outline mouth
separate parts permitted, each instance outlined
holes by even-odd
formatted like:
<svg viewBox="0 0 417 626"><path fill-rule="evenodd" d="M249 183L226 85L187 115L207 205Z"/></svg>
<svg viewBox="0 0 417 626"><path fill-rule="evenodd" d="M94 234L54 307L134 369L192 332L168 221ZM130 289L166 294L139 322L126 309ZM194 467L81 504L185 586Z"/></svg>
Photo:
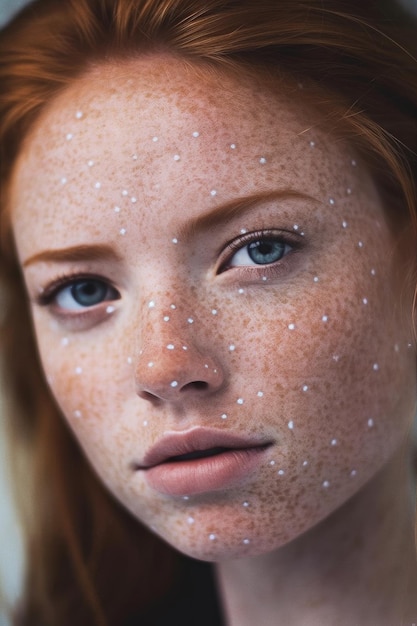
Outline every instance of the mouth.
<svg viewBox="0 0 417 626"><path fill-rule="evenodd" d="M174 463L182 461L187 461L197 459L202 459L207 458L218 455L231 450L231 448L215 447L204 450L197 450L184 454L175 456L167 459L166 461L167 463L172 462Z"/></svg>
<svg viewBox="0 0 417 626"><path fill-rule="evenodd" d="M163 438L145 454L144 463L134 468L143 473L146 481L151 488L166 495L192 495L232 488L248 480L265 457L266 452L274 442L243 437L222 431L200 428L196 428L184 433L170 433Z"/></svg>

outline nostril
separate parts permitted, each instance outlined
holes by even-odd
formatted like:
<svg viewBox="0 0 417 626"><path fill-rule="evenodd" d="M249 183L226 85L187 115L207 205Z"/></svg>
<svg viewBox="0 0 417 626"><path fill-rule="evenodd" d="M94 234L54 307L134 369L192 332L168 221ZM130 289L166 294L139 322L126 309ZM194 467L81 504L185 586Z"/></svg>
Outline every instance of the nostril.
<svg viewBox="0 0 417 626"><path fill-rule="evenodd" d="M189 388L197 390L206 390L209 386L207 382L203 381L193 381L189 383L188 383L181 388L181 392L182 391L189 389Z"/></svg>

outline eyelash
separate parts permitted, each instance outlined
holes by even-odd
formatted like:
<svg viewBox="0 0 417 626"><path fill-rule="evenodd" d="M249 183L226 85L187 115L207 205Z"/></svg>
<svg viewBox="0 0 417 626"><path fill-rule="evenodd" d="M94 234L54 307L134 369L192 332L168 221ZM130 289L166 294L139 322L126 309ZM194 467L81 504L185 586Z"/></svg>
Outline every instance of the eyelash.
<svg viewBox="0 0 417 626"><path fill-rule="evenodd" d="M292 232L286 231L270 230L265 229L257 231L252 231L234 239L227 246L227 259L221 262L218 272L222 273L229 270L237 269L241 272L247 272L253 274L254 271L263 275L275 275L278 270L286 263L285 259L290 254L297 251L301 248L302 244L299 237ZM228 266L228 264L236 253L252 243L264 240L270 240L278 242L290 247L290 251L285 254L277 261L262 265L240 266Z"/></svg>
<svg viewBox="0 0 417 626"><path fill-rule="evenodd" d="M71 287L74 284L81 280L90 281L99 281L111 288L116 292L119 293L117 289L107 279L102 276L93 274L83 273L73 273L63 274L59 276L42 291L36 298L36 303L41 306L48 306L52 305L54 300L63 289ZM86 312L96 307L86 307ZM80 311L77 316L84 315ZM100 303L95 306L100 306Z"/></svg>

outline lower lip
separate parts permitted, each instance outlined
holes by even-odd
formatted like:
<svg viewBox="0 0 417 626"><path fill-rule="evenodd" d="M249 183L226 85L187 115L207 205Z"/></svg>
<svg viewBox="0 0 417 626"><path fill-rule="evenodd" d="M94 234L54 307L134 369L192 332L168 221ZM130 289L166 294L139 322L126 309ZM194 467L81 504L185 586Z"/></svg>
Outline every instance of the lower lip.
<svg viewBox="0 0 417 626"><path fill-rule="evenodd" d="M248 474L256 469L262 462L267 446L232 450L211 457L177 462L163 463L154 467L144 470L147 481L150 487L163 494L177 496L192 495L221 490L239 485L243 480L248 478Z"/></svg>

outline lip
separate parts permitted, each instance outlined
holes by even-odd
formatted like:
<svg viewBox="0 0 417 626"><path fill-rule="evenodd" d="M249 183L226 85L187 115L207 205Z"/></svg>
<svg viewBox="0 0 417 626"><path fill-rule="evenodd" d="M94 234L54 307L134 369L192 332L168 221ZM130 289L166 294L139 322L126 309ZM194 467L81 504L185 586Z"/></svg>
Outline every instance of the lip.
<svg viewBox="0 0 417 626"><path fill-rule="evenodd" d="M136 466L136 470L143 471L149 486L161 493L168 495L192 495L229 488L238 485L260 465L267 449L273 442L210 429L198 427L184 433L170 433L158 441L146 454L141 465ZM183 456L212 450L213 455L198 458L178 459Z"/></svg>

